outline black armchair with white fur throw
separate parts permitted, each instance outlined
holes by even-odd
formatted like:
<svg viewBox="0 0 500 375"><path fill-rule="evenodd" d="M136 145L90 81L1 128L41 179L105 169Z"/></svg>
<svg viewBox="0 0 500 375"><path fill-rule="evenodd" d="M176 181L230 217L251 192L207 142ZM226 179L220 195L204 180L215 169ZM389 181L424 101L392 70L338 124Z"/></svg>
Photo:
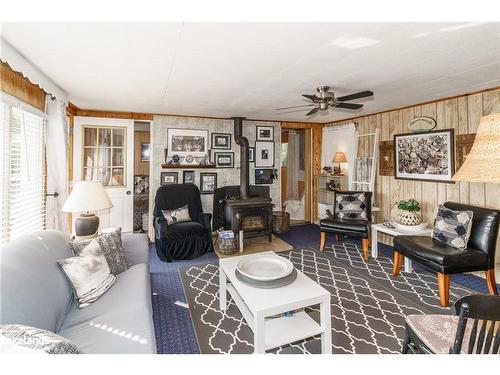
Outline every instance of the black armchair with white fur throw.
<svg viewBox="0 0 500 375"><path fill-rule="evenodd" d="M156 251L160 259L167 262L174 260L182 260L193 259L213 250L211 235L211 223L212 215L208 213L203 213L199 188L193 184L173 184L162 186L157 190L153 215L155 234L155 241Z"/></svg>

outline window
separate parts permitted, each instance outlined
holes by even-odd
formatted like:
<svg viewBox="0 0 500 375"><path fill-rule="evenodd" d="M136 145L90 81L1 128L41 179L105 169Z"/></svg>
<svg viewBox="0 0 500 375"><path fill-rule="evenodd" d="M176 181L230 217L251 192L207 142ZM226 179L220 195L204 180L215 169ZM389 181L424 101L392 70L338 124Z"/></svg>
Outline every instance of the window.
<svg viewBox="0 0 500 375"><path fill-rule="evenodd" d="M124 186L125 182L125 153L126 129L117 127L83 127L83 179L87 181L100 181L106 186Z"/></svg>
<svg viewBox="0 0 500 375"><path fill-rule="evenodd" d="M0 186L0 194L2 198L0 206L0 222L2 243L8 242L22 234L44 229L46 216L45 197L46 172L45 159L45 121L42 113L37 110L29 110L28 107L2 93L2 100L0 104L0 175L2 179Z"/></svg>

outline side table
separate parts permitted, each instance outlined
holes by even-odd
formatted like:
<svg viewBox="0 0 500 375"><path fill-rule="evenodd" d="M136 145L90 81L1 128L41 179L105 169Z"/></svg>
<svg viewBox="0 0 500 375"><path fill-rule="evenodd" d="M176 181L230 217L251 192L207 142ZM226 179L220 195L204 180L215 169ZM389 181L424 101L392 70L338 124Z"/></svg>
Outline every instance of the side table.
<svg viewBox="0 0 500 375"><path fill-rule="evenodd" d="M378 232L386 234L392 236L404 235L417 236L430 236L433 229L427 228L423 230L414 232L406 232L395 229L389 228L382 224L371 224L371 236L372 240L371 253L372 258L376 259L378 256ZM404 259L404 268L405 272L413 272L412 264L411 260L406 257Z"/></svg>

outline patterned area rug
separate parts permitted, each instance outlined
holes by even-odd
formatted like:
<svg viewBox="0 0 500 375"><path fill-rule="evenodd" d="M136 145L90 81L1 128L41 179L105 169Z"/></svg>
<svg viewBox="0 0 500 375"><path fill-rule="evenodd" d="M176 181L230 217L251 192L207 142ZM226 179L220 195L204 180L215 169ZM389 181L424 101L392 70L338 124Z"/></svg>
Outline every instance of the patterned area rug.
<svg viewBox="0 0 500 375"><path fill-rule="evenodd" d="M404 330L404 320L406 315L432 313L451 314L453 309L440 307L435 275L428 273L403 273L397 279L391 276L393 262L390 258L381 256L377 259L370 259L366 264L361 257L361 251L356 242L339 242L330 247L323 253L309 249L294 250L278 254L291 260L297 268L332 293L332 353L359 354L377 353L382 354L400 352ZM251 353L253 349L253 334L238 310L233 301L229 299L229 307L224 314L218 307L218 265L211 263L193 266L180 270L183 285L201 353ZM319 336L271 350L275 353L320 353ZM452 283L450 293L451 302L472 291ZM319 320L319 309L314 306L306 310L314 319Z"/></svg>

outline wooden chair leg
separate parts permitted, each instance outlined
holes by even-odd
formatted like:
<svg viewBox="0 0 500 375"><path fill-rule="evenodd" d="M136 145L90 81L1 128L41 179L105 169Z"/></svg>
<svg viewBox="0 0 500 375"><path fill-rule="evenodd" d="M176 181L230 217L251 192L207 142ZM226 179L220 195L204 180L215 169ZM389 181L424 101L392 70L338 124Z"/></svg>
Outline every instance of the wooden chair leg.
<svg viewBox="0 0 500 375"><path fill-rule="evenodd" d="M340 241L340 238L338 234L334 234L334 239L336 242Z"/></svg>
<svg viewBox="0 0 500 375"><path fill-rule="evenodd" d="M489 293L492 295L497 295L497 290L495 278L495 271L494 269L490 269L485 271L486 277L486 281Z"/></svg>
<svg viewBox="0 0 500 375"><path fill-rule="evenodd" d="M320 232L320 251L323 252L324 250L325 245L326 241L326 233L324 232Z"/></svg>
<svg viewBox="0 0 500 375"><path fill-rule="evenodd" d="M369 253L369 240L367 239L362 239L363 257L365 261L368 261Z"/></svg>
<svg viewBox="0 0 500 375"><path fill-rule="evenodd" d="M443 273L438 273L438 285L439 289L440 301L441 306L446 307L449 305L449 293L450 275L442 274Z"/></svg>
<svg viewBox="0 0 500 375"><path fill-rule="evenodd" d="M393 276L398 276L400 273L403 262L403 256L399 253L395 251L394 250L393 261Z"/></svg>

